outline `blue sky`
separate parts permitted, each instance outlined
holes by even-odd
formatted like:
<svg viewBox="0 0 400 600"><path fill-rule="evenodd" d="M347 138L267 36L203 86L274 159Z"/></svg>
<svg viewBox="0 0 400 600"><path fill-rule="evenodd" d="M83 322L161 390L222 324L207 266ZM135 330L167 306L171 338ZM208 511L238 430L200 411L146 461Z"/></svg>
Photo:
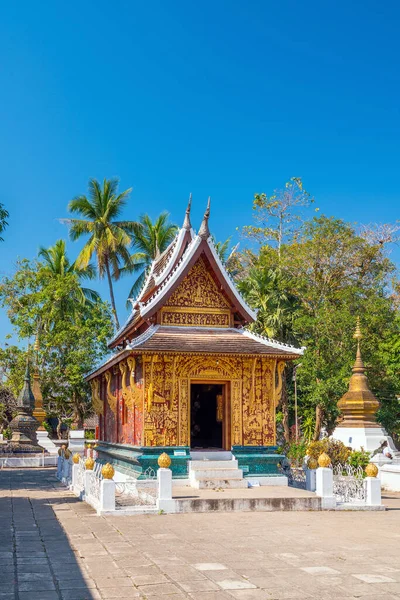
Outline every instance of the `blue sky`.
<svg viewBox="0 0 400 600"><path fill-rule="evenodd" d="M390 0L384 3L365 1L327 3L255 0L247 2L217 0L212 2L95 0L62 2L21 0L2 4L0 12L0 174L3 182L0 199L10 211L10 226L0 247L0 274L12 274L17 256L34 257L39 245L49 246L68 233L58 219L67 216L66 205L71 198L86 191L89 177L120 177L121 188L134 187L126 217L134 219L143 211L155 216L162 210L169 210L174 221L181 223L189 191L193 193L193 225L198 228L208 195L212 197L211 228L219 240L235 234L236 227L250 222L253 193L278 188L291 176L302 176L306 188L314 195L321 212L353 222L392 222L399 218L398 180L400 117L400 83L398 33L400 4ZM120 281L116 289L121 321L125 316L125 300L131 281ZM5 314L0 316L0 341L10 329ZM82 245L69 243L69 251L74 258ZM399 250L391 256L400 261ZM104 283L97 286L106 295Z"/></svg>

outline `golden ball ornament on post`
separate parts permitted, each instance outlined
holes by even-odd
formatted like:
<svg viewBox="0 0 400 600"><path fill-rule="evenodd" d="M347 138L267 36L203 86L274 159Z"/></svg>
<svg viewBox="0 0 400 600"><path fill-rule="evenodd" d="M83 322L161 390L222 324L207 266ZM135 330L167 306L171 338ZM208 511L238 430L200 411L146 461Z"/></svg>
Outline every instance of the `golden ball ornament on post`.
<svg viewBox="0 0 400 600"><path fill-rule="evenodd" d="M85 466L86 470L93 470L95 463L94 459L92 457L88 457L85 462Z"/></svg>
<svg viewBox="0 0 400 600"><path fill-rule="evenodd" d="M115 473L115 471L113 467L110 463L106 463L102 468L101 471L103 478L106 479L111 480L113 477Z"/></svg>
<svg viewBox="0 0 400 600"><path fill-rule="evenodd" d="M369 463L365 468L365 472L367 476L367 477L376 478L378 474L378 468L375 464L371 463Z"/></svg>
<svg viewBox="0 0 400 600"><path fill-rule="evenodd" d="M74 464L78 464L79 463L80 457L79 453L75 453L72 458Z"/></svg>
<svg viewBox="0 0 400 600"><path fill-rule="evenodd" d="M319 467L326 468L327 468L330 466L331 462L331 460L328 454L324 452L319 456L318 461L318 463Z"/></svg>
<svg viewBox="0 0 400 600"><path fill-rule="evenodd" d="M307 468L311 470L313 470L317 469L318 465L318 463L316 459L314 458L310 458L307 463Z"/></svg>
<svg viewBox="0 0 400 600"><path fill-rule="evenodd" d="M158 458L158 464L160 468L169 468L171 464L171 460L170 456L166 453L164 451Z"/></svg>

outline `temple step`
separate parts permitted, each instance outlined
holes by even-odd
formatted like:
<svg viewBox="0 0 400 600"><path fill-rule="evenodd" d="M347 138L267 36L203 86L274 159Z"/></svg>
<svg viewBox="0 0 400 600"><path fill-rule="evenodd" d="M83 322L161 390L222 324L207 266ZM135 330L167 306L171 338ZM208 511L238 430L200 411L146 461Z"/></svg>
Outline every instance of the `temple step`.
<svg viewBox="0 0 400 600"><path fill-rule="evenodd" d="M246 479L240 478L228 477L230 478L212 478L208 477L202 478L201 477L196 479L191 482L192 487L199 489L223 489L244 488L248 488L248 483Z"/></svg>
<svg viewBox="0 0 400 600"><path fill-rule="evenodd" d="M248 485L247 481L243 479L243 473L241 469L238 469L238 461L234 459L227 461L210 460L192 461L189 462L189 477L191 486L197 489L213 489L222 488L226 489L233 488L246 488Z"/></svg>
<svg viewBox="0 0 400 600"><path fill-rule="evenodd" d="M222 461L214 460L198 460L200 461L195 460L189 461L189 469L193 471L197 470L201 470L208 469L206 470L215 469L221 469L219 468L228 469L238 469L238 461L234 459L228 460L220 460Z"/></svg>
<svg viewBox="0 0 400 600"><path fill-rule="evenodd" d="M242 470L233 468L231 469L227 468L209 469L207 467L203 467L203 469L197 469L194 471L192 471L192 478L196 479L213 478L224 479L236 478L243 479L243 474Z"/></svg>

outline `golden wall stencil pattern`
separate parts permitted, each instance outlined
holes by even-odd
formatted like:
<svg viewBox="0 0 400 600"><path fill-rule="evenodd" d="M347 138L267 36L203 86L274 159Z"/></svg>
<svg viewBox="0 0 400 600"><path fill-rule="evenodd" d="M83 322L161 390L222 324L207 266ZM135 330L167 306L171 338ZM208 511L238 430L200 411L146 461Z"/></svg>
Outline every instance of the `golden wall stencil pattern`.
<svg viewBox="0 0 400 600"><path fill-rule="evenodd" d="M225 309L230 308L229 304L222 293L218 288L218 286L208 271L201 256L188 272L188 274L169 298L165 306L204 308L218 308Z"/></svg>
<svg viewBox="0 0 400 600"><path fill-rule="evenodd" d="M184 326L211 327L218 327L225 328L230 326L231 320L231 316L230 311L222 312L200 312L201 309L195 312L186 312L183 310L175 310L175 311L164 309L161 312L161 324L165 325Z"/></svg>
<svg viewBox="0 0 400 600"><path fill-rule="evenodd" d="M231 383L231 445L242 445L243 441L243 424L242 401L242 381L234 379Z"/></svg>
<svg viewBox="0 0 400 600"><path fill-rule="evenodd" d="M189 380L185 378L180 380L179 391L180 398L179 417L179 444L184 446L189 445L189 407L190 397Z"/></svg>
<svg viewBox="0 0 400 600"><path fill-rule="evenodd" d="M274 415L274 398L275 394L273 378L275 359L260 357L254 358L207 355L198 356L178 355L172 356L159 354L143 357L144 387L146 402L144 429L144 445L190 445L189 430L190 408L190 380L225 381L229 384L226 390L226 403L230 404L231 438L231 445L271 445L275 444Z"/></svg>
<svg viewBox="0 0 400 600"><path fill-rule="evenodd" d="M145 445L177 445L177 440L178 415L177 413L178 399L174 390L175 386L174 358L167 355L154 355L150 357L144 357L144 375L145 385L144 385L146 404L144 432L145 432Z"/></svg>

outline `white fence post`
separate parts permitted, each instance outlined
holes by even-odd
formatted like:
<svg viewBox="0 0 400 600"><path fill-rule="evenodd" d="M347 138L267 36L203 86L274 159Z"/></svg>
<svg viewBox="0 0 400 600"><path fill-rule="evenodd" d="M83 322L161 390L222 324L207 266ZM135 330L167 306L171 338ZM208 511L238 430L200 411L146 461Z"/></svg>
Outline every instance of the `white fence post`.
<svg viewBox="0 0 400 600"><path fill-rule="evenodd" d="M159 468L157 472L157 480L158 484L157 489L157 509L167 512L175 512L175 502L172 498L172 471L168 468Z"/></svg>
<svg viewBox="0 0 400 600"><path fill-rule="evenodd" d="M328 509L335 508L336 504L336 500L333 494L333 472L331 468L325 467L319 467L316 471L316 495L321 497L322 501L322 508Z"/></svg>
<svg viewBox="0 0 400 600"><path fill-rule="evenodd" d="M366 495L366 504L373 506L377 505L381 505L381 480L375 477L365 477Z"/></svg>
<svg viewBox="0 0 400 600"><path fill-rule="evenodd" d="M111 479L102 479L100 486L100 504L99 511L115 511L115 482Z"/></svg>
<svg viewBox="0 0 400 600"><path fill-rule="evenodd" d="M312 469L306 468L305 472L306 474L306 490L313 492L317 491L316 490L316 469Z"/></svg>

